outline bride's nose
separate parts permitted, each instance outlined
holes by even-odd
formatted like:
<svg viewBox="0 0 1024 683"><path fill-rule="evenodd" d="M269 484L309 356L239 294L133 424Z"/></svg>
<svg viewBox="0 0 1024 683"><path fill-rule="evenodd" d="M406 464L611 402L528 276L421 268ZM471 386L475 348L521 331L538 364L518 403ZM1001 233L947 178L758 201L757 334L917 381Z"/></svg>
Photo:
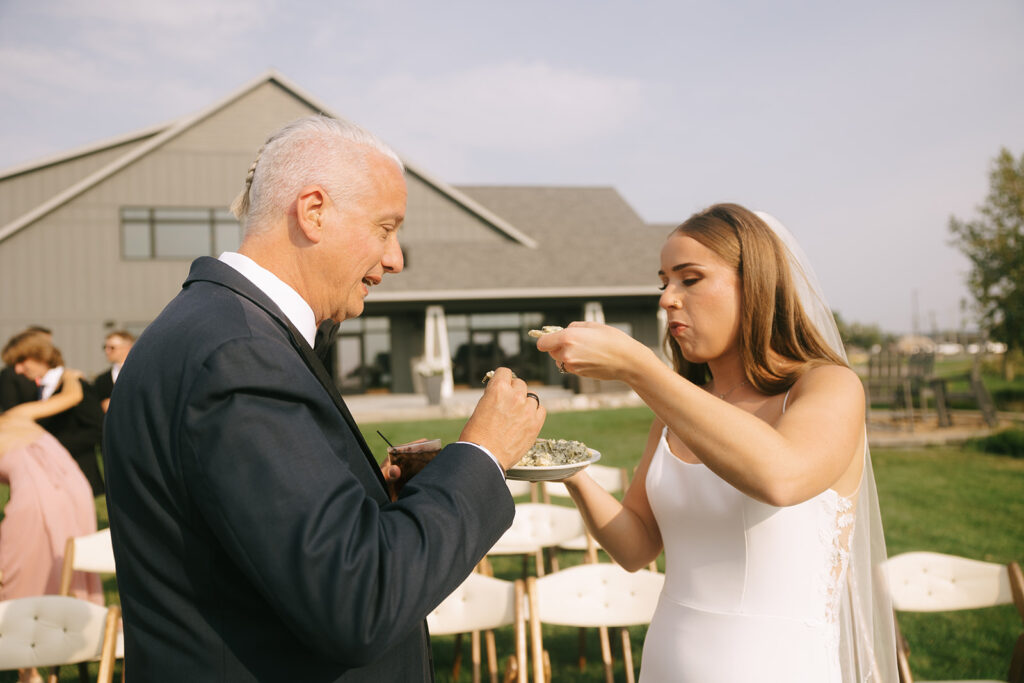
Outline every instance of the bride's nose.
<svg viewBox="0 0 1024 683"><path fill-rule="evenodd" d="M671 283L666 286L659 299L659 306L662 308L667 310L682 307L682 302L680 294L677 287L674 287Z"/></svg>

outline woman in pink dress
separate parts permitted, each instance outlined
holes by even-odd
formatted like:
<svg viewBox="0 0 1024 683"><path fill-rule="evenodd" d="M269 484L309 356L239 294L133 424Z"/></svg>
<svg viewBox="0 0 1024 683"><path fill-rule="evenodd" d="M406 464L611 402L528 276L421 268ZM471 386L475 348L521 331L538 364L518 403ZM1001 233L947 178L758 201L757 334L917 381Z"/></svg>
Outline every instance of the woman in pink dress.
<svg viewBox="0 0 1024 683"><path fill-rule="evenodd" d="M0 480L10 486L10 499L4 510L4 518L0 525L0 599L5 600L38 595L58 593L66 539L97 531L95 507L90 485L66 449L33 420L66 410L82 399L81 373L66 371L64 389L48 399L21 404L0 414ZM70 590L73 596L104 605L102 587L98 575L76 573ZM20 680L27 681L39 680L36 671L21 671Z"/></svg>

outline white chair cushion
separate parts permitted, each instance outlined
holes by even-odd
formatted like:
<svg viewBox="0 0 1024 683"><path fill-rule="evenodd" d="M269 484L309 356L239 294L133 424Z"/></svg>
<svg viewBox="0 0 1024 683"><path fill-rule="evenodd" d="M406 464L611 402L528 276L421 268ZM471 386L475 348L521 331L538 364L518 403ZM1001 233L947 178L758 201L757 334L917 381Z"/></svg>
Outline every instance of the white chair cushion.
<svg viewBox="0 0 1024 683"><path fill-rule="evenodd" d="M582 518L576 509L557 505L537 503L523 503L516 506L515 517L511 526L488 553L496 555L530 553L546 547L554 547L585 532Z"/></svg>
<svg viewBox="0 0 1024 683"><path fill-rule="evenodd" d="M440 635L488 630L515 623L515 583L473 573L427 617L428 628L432 634Z"/></svg>
<svg viewBox="0 0 1024 683"><path fill-rule="evenodd" d="M537 616L542 623L571 626L624 626L649 623L654 613L664 581L664 575L644 570L631 573L617 565L599 563L574 566L536 580Z"/></svg>
<svg viewBox="0 0 1024 683"><path fill-rule="evenodd" d="M9 669L60 665L93 660L101 655L107 609L85 601L63 596L37 596L0 602L0 669Z"/></svg>
<svg viewBox="0 0 1024 683"><path fill-rule="evenodd" d="M74 559L73 566L75 570L100 573L115 573L115 568L110 531L108 528L92 534L75 538Z"/></svg>
<svg viewBox="0 0 1024 683"><path fill-rule="evenodd" d="M928 552L910 552L891 557L885 562L885 570L894 607L898 610L924 612L978 608L1013 603L1007 568L1003 565L943 554Z"/></svg>

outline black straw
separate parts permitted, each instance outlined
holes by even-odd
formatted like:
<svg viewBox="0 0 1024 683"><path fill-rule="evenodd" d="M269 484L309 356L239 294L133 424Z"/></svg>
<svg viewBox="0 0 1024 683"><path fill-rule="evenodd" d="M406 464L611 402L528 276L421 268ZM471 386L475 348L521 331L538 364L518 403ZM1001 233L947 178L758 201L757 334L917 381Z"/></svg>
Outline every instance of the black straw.
<svg viewBox="0 0 1024 683"><path fill-rule="evenodd" d="M382 439L386 442L388 446L393 448L393 444L379 431L381 430L377 430L378 435L380 435Z"/></svg>

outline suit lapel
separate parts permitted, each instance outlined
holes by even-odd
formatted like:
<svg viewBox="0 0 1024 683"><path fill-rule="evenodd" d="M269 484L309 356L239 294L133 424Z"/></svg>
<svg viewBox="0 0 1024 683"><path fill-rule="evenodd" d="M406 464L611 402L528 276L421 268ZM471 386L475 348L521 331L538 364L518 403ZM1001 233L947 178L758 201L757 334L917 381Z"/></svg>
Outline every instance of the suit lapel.
<svg viewBox="0 0 1024 683"><path fill-rule="evenodd" d="M291 343L314 375L327 392L351 430L382 487L386 490L386 484L379 466L375 460L361 432L324 364L297 329L269 298L246 278L229 266L211 257L202 257L193 262L186 284L192 281L205 280L226 287L260 307L286 330Z"/></svg>

